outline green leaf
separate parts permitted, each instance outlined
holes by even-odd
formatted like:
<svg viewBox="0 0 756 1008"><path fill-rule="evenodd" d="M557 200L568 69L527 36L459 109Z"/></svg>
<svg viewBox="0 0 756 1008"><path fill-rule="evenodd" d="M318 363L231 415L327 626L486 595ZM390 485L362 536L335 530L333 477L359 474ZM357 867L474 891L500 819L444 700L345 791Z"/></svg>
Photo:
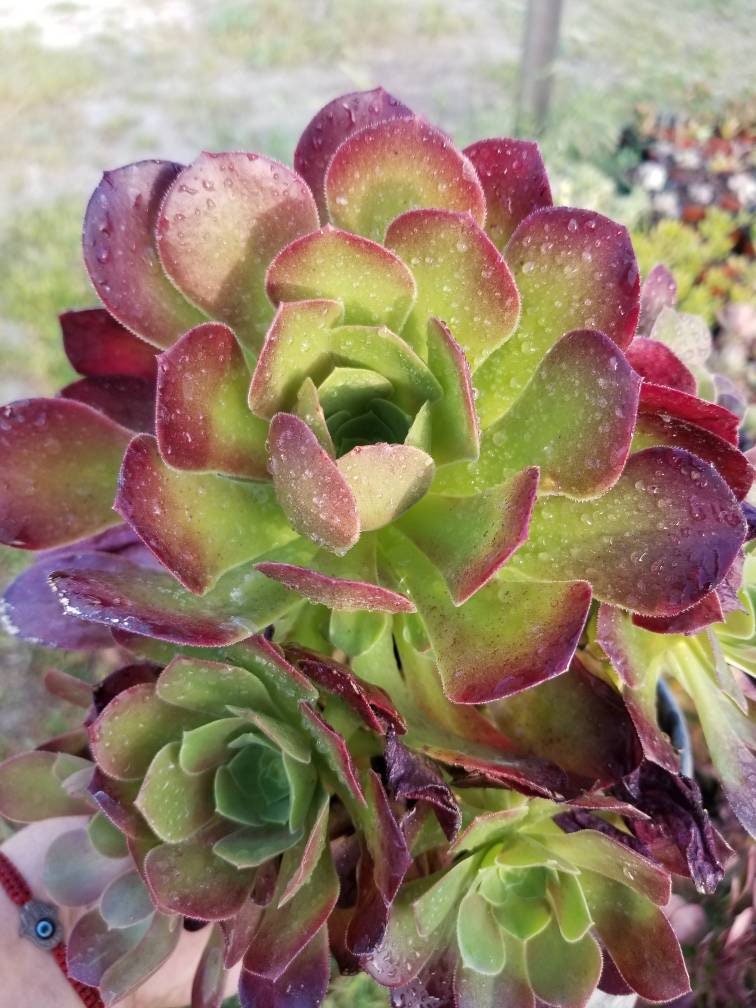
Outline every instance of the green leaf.
<svg viewBox="0 0 756 1008"><path fill-rule="evenodd" d="M180 742L172 742L163 747L154 758L147 771L135 803L154 833L163 841L174 844L186 840L194 834L212 818L214 812L212 772L189 774L183 771L179 763Z"/></svg>
<svg viewBox="0 0 756 1008"><path fill-rule="evenodd" d="M472 888L460 903L457 920L457 941L462 961L465 966L481 974L494 976L501 972L505 964L505 949L500 930L489 905L478 892L476 888Z"/></svg>
<svg viewBox="0 0 756 1008"><path fill-rule="evenodd" d="M293 846L301 839L302 832L291 833L286 827L265 826L260 828L245 827L234 832L216 842L213 848L214 853L218 856L239 868L250 868L258 866Z"/></svg>

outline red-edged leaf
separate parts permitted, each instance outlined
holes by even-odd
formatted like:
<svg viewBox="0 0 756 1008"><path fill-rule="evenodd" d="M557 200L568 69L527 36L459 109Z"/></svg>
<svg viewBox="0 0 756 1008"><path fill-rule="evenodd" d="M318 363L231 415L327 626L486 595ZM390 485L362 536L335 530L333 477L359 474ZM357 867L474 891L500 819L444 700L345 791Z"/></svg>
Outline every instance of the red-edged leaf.
<svg viewBox="0 0 756 1008"><path fill-rule="evenodd" d="M317 571L288 564L264 562L256 565L256 569L314 602L333 609L381 611L386 612L415 612L415 607L405 596L377 585L328 576Z"/></svg>
<svg viewBox="0 0 756 1008"><path fill-rule="evenodd" d="M379 443L356 446L337 460L336 465L352 493L356 502L360 526L364 532L382 528L403 513L424 495L431 485L435 470L433 459L425 452L411 445Z"/></svg>
<svg viewBox="0 0 756 1008"><path fill-rule="evenodd" d="M303 726L312 736L318 749L323 753L331 768L353 798L365 805L365 798L358 777L356 768L344 739L326 723L322 717L306 702L300 701L299 708L301 712Z"/></svg>
<svg viewBox="0 0 756 1008"><path fill-rule="evenodd" d="M476 476L484 486L499 482L503 472L520 469L527 465L540 465L540 491L561 493L576 499L596 498L616 483L626 462L634 427L641 382L613 341L602 333L589 330L577 330L566 334L548 351L529 383L507 413L484 433Z"/></svg>
<svg viewBox="0 0 756 1008"><path fill-rule="evenodd" d="M187 645L220 646L243 640L258 628L250 608L251 601L244 590L244 577L237 583L224 586L200 599L184 589L168 573L135 565L118 556L90 554L51 565L50 583L66 613L122 630ZM240 596L235 600L234 590L242 587Z"/></svg>
<svg viewBox="0 0 756 1008"><path fill-rule="evenodd" d="M520 222L535 210L552 205L552 197L548 178L538 145L529 141L505 138L493 138L476 142L465 148L464 153L473 163L485 193L487 210L486 229L494 244L502 251Z"/></svg>
<svg viewBox="0 0 756 1008"><path fill-rule="evenodd" d="M346 666L337 661L296 646L290 646L285 649L286 656L310 679L327 691L339 697L354 710L371 730L384 735L389 728L400 733L405 731L404 720L383 690L360 679Z"/></svg>
<svg viewBox="0 0 756 1008"><path fill-rule="evenodd" d="M48 581L49 575L67 562L78 558L78 554L62 555L58 553L52 557L43 559L27 568L9 585L0 603L0 618L6 632L43 646L77 650L94 650L111 646L112 637L106 628L65 612Z"/></svg>
<svg viewBox="0 0 756 1008"><path fill-rule="evenodd" d="M744 500L754 480L754 471L743 453L729 441L699 425L679 418L658 407L653 408L644 404L640 407L633 444L635 450L654 445L666 445L687 450L699 458L712 464L729 485L738 500Z"/></svg>
<svg viewBox="0 0 756 1008"><path fill-rule="evenodd" d="M159 347L169 346L183 332L201 320L201 314L183 298L165 275L158 258L155 241L155 227L163 198L182 169L180 164L150 159L104 173L102 180L93 193L85 214L83 241L85 263L98 294L111 315L142 338Z"/></svg>
<svg viewBox="0 0 756 1008"><path fill-rule="evenodd" d="M334 99L318 111L302 133L294 153L294 167L308 184L315 198L323 220L327 220L327 212L324 185L326 170L335 151L348 136L368 125L391 119L412 117L412 111L379 86L374 90L349 93Z"/></svg>
<svg viewBox="0 0 756 1008"><path fill-rule="evenodd" d="M299 238L280 251L267 271L266 290L273 304L314 299L328 299L340 301L344 307L344 319L347 324L364 325L385 325L394 332L401 332L416 294L416 288L412 273L399 258L381 245L349 232L326 227Z"/></svg>
<svg viewBox="0 0 756 1008"><path fill-rule="evenodd" d="M633 889L589 871L582 871L581 882L598 934L622 977L640 996L654 1002L673 1000L691 990L680 946L663 912Z"/></svg>
<svg viewBox="0 0 756 1008"><path fill-rule="evenodd" d="M657 384L667 386L688 394L696 395L697 383L694 375L688 368L666 344L649 338L636 338L626 350L627 359L638 374L647 381Z"/></svg>
<svg viewBox="0 0 756 1008"><path fill-rule="evenodd" d="M162 844L149 851L144 861L144 875L155 905L165 913L179 913L197 920L223 920L237 914L248 898L254 881L254 871L237 868L213 854L212 844L219 834L217 827L209 827L191 839L179 844Z"/></svg>
<svg viewBox="0 0 756 1008"><path fill-rule="evenodd" d="M520 753L549 760L570 773L605 787L622 778L637 766L641 756L633 723L617 690L588 672L577 656L564 674L491 706L490 715L495 723L512 742ZM591 723L591 732L585 732L585 723Z"/></svg>
<svg viewBox="0 0 756 1008"><path fill-rule="evenodd" d="M421 119L416 117L396 119L367 126L349 137L338 147L328 167L325 179L325 191L328 214L334 224L378 241L382 240L390 222L401 213L418 208L435 208L470 213L480 225L485 222L485 198L475 170L467 158L456 150L447 136Z"/></svg>
<svg viewBox="0 0 756 1008"><path fill-rule="evenodd" d="M153 379L114 376L116 377L86 377L68 385L61 390L60 396L66 399L75 400L86 404L128 430L139 432L153 432L155 424L155 384Z"/></svg>
<svg viewBox="0 0 756 1008"><path fill-rule="evenodd" d="M86 800L69 795L55 772L58 754L45 751L30 751L11 756L0 765L0 815L14 822L32 822L56 816L91 814L91 806ZM76 766L87 767L83 760Z"/></svg>
<svg viewBox="0 0 756 1008"><path fill-rule="evenodd" d="M227 479L217 475L179 472L168 467L160 456L155 438L139 434L130 444L123 461L115 505L117 512L130 524L153 553L190 591L201 593L211 587L223 572L295 538L276 502L270 486Z"/></svg>
<svg viewBox="0 0 756 1008"><path fill-rule="evenodd" d="M309 881L282 907L277 906L275 898L266 910L243 961L243 970L274 981L279 979L325 924L336 903L339 891L339 881L333 865L330 850L326 847ZM279 887L283 883L279 877Z"/></svg>
<svg viewBox="0 0 756 1008"><path fill-rule="evenodd" d="M243 1008L320 1008L328 990L330 975L330 961L328 929L324 924L285 970L275 981L243 969L239 980L239 998Z"/></svg>
<svg viewBox="0 0 756 1008"><path fill-rule="evenodd" d="M587 329L601 331L623 349L629 345L634 334L638 311L639 282L636 260L628 233L625 228L594 212L563 207L537 210L519 224L505 250L505 257L514 275L522 303L520 324L515 334L486 361L475 376L475 384L479 391L478 407L484 429L507 409L529 381L546 351L566 333L575 330Z"/></svg>
<svg viewBox="0 0 756 1008"><path fill-rule="evenodd" d="M157 227L157 243L163 267L179 289L210 316L228 323L248 347L258 350L273 311L265 293L265 273L273 256L288 242L318 227L318 213L312 195L303 180L286 165L253 153L203 153L176 177L164 200Z"/></svg>
<svg viewBox="0 0 756 1008"><path fill-rule="evenodd" d="M120 376L153 380L156 375L156 350L154 346L139 339L102 308L64 311L59 317L65 353L74 369L84 377L105 377Z"/></svg>
<svg viewBox="0 0 756 1008"><path fill-rule="evenodd" d="M591 599L590 586L582 581L558 584L499 581L489 583L456 609L437 570L404 536L393 532L389 547L389 561L396 575L404 582L424 621L435 655L447 695L454 703L483 703L516 693L563 672L569 665L583 629ZM539 626L538 634L531 632L534 625Z"/></svg>
<svg viewBox="0 0 756 1008"><path fill-rule="evenodd" d="M641 389L639 410L645 413L658 412L701 427L737 447L738 437L739 418L729 410L716 404L672 388L644 381Z"/></svg>
<svg viewBox="0 0 756 1008"><path fill-rule="evenodd" d="M443 574L455 605L462 604L484 586L527 538L528 527L538 485L538 468L529 468L512 476L498 486L468 497L457 497L428 494L400 519L399 526Z"/></svg>
<svg viewBox="0 0 756 1008"><path fill-rule="evenodd" d="M386 233L386 244L410 266L418 288L417 298L402 335L420 354L424 352L428 321L432 316L443 320L464 352L473 370L511 335L519 318L519 295L510 269L495 246L468 213L454 213L433 208L416 210L406 213L392 221Z"/></svg>
<svg viewBox="0 0 756 1008"><path fill-rule="evenodd" d="M676 616L656 618L637 614L633 616L633 624L658 633L681 634L695 634L713 623L721 622L724 618L723 612L717 589L713 589L697 603Z"/></svg>
<svg viewBox="0 0 756 1008"><path fill-rule="evenodd" d="M456 341L447 326L435 317L428 322L427 341L429 367L442 387L443 395L430 404L431 438L431 454L438 465L462 459L474 460L478 457L480 445L479 423L475 406L475 393L471 381L469 365L462 348Z"/></svg>
<svg viewBox="0 0 756 1008"><path fill-rule="evenodd" d="M651 270L641 286L640 303L640 313L638 323L638 334L642 336L648 336L661 310L666 307L674 308L677 300L677 285L674 277L668 268L662 264L657 264Z"/></svg>
<svg viewBox="0 0 756 1008"><path fill-rule="evenodd" d="M346 480L310 429L301 419L291 414L279 413L271 420L269 436L270 468L278 500L292 525L301 534L338 554L344 554L359 538L360 524L355 497Z"/></svg>
<svg viewBox="0 0 756 1008"><path fill-rule="evenodd" d="M713 467L685 451L660 446L632 454L616 486L595 501L577 502L558 496L542 498L534 508L528 540L509 562L530 576L570 580L583 577L590 581L596 598L650 616L674 616L698 601L722 580L743 543L745 527L742 514L729 488Z"/></svg>
<svg viewBox="0 0 756 1008"><path fill-rule="evenodd" d="M191 329L168 351L162 354L159 361L157 420L157 440L163 460L175 468L194 471L212 471L232 476L263 480L268 479L265 444L268 425L250 412L247 401L250 376L240 347L232 331L224 324L209 322Z"/></svg>
<svg viewBox="0 0 756 1008"><path fill-rule="evenodd" d="M129 439L129 432L84 404L66 399L27 399L0 408L0 542L25 549L42 549L64 544L119 523L112 508L114 489L120 462Z"/></svg>

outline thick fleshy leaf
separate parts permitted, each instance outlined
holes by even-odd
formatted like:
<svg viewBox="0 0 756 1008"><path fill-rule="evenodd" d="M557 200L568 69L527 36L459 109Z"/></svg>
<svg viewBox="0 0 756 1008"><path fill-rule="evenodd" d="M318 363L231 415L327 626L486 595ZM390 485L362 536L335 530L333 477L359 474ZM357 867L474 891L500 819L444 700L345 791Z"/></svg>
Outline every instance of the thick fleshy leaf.
<svg viewBox="0 0 756 1008"><path fill-rule="evenodd" d="M534 998L526 972L524 957L524 948L522 943L505 935L504 939L506 948L506 966L496 977L487 976L459 966L454 978L455 1008L534 1008Z"/></svg>
<svg viewBox="0 0 756 1008"><path fill-rule="evenodd" d="M71 797L54 771L57 759L57 753L45 751L31 751L11 756L0 765L0 815L13 822L32 822L51 817L92 813L92 804L80 797ZM81 766L87 766L83 760Z"/></svg>
<svg viewBox="0 0 756 1008"><path fill-rule="evenodd" d="M357 131L381 121L414 116L412 111L382 88L378 87L372 90L349 93L333 100L318 111L302 133L294 153L294 167L308 184L314 196L323 220L327 219L327 213L324 184L326 172L331 159L336 150L345 139Z"/></svg>
<svg viewBox="0 0 756 1008"><path fill-rule="evenodd" d="M379 443L357 446L337 460L336 465L356 501L360 527L364 531L376 530L388 524L418 501L429 489L435 470L433 459L420 449L407 445Z"/></svg>
<svg viewBox="0 0 756 1008"><path fill-rule="evenodd" d="M288 646L285 655L312 681L320 688L340 698L363 720L368 728L379 734L385 734L388 729L401 733L407 728L402 717L382 689L358 678L350 668L334 660L295 646Z"/></svg>
<svg viewBox="0 0 756 1008"><path fill-rule="evenodd" d="M329 850L326 848L308 882L283 906L278 906L275 895L270 906L266 909L259 927L245 956L243 969L275 981L282 975L305 946L310 942L327 920L336 903L339 891L339 882ZM279 877L279 892L283 892L283 867Z"/></svg>
<svg viewBox="0 0 756 1008"><path fill-rule="evenodd" d="M485 198L475 170L466 157L459 153L445 134L416 117L382 122L365 128L347 138L335 152L325 176L325 192L329 218L339 227L381 241L390 222L401 213L418 208L437 208L471 214L481 226L485 220Z"/></svg>
<svg viewBox="0 0 756 1008"><path fill-rule="evenodd" d="M456 609L439 574L419 551L410 547L407 540L394 534L390 542L390 562L401 583L405 584L423 619L436 657L447 697L457 703L483 703L516 693L563 672L569 665L587 616L591 598L590 587L583 581L561 584L515 582L493 582L481 589L461 607ZM534 625L540 628L536 635L531 631Z"/></svg>
<svg viewBox="0 0 756 1008"><path fill-rule="evenodd" d="M23 549L43 549L64 544L118 524L118 518L112 509L117 472L130 435L126 430L82 403L63 399L27 399L0 408L0 542Z"/></svg>
<svg viewBox="0 0 756 1008"><path fill-rule="evenodd" d="M646 413L659 412L701 427L737 447L740 421L737 415L724 407L672 388L644 381L640 393L639 411Z"/></svg>
<svg viewBox="0 0 756 1008"><path fill-rule="evenodd" d="M460 903L457 918L457 942L463 964L481 974L494 976L500 973L505 964L505 949L501 938L499 926L492 912L491 906L483 898L476 889L471 889Z"/></svg>
<svg viewBox="0 0 756 1008"><path fill-rule="evenodd" d="M140 986L165 963L178 944L182 934L182 930L180 918L157 913L153 918L148 930L132 950L110 966L104 973L100 982L100 990L105 1008L110 1008Z"/></svg>
<svg viewBox="0 0 756 1008"><path fill-rule="evenodd" d="M271 421L269 435L270 468L278 501L295 529L301 534L338 554L343 554L356 543L360 532L360 522L355 497L346 480L303 420L291 414L279 413Z"/></svg>
<svg viewBox="0 0 756 1008"><path fill-rule="evenodd" d="M330 797L324 793L319 807L314 806L309 832L301 839L298 851L292 853L291 859L294 863L294 869L287 878L285 887L278 897L278 906L282 907L287 903L308 883L320 861L328 839Z"/></svg>
<svg viewBox="0 0 756 1008"><path fill-rule="evenodd" d="M511 271L495 246L468 213L453 213L437 209L425 209L407 213L391 222L386 235L386 244L410 266L418 288L417 298L402 335L420 354L424 355L428 322L431 317L442 319L450 329L473 370L509 337L517 324L520 306L518 293Z"/></svg>
<svg viewBox="0 0 756 1008"><path fill-rule="evenodd" d="M485 194L487 207L486 230L496 246L503 251L519 222L535 210L553 205L547 173L537 144L529 141L506 138L493 138L476 142L465 148L464 153L474 165Z"/></svg>
<svg viewBox="0 0 756 1008"><path fill-rule="evenodd" d="M95 851L101 855L110 858L122 858L128 856L128 848L125 835L101 812L97 812L89 821L87 828L90 842ZM91 775L82 773L87 786L91 781ZM73 781L70 777L66 785L69 790Z"/></svg>
<svg viewBox="0 0 756 1008"><path fill-rule="evenodd" d="M178 843L187 839L208 823L214 812L212 778L212 772L192 774L186 773L179 764L181 742L169 742L156 754L149 766L135 803L150 827L158 838L168 843Z"/></svg>
<svg viewBox="0 0 756 1008"><path fill-rule="evenodd" d="M640 311L638 323L638 335L647 337L650 333L657 318L663 308L668 307L673 308L677 300L677 286L674 276L667 267L662 264L657 264L651 270L643 282L640 295Z"/></svg>
<svg viewBox="0 0 756 1008"><path fill-rule="evenodd" d="M509 562L531 576L567 579L587 578L598 599L650 616L672 616L701 600L725 575L744 540L745 524L732 492L713 468L685 451L663 447L646 449L631 456L617 484L597 501L577 502L558 496L541 499L532 513L529 539Z"/></svg>
<svg viewBox="0 0 756 1008"><path fill-rule="evenodd" d="M205 720L201 715L163 702L156 694L155 684L144 683L128 688L116 696L90 728L90 742L93 754L100 768L112 777L123 780L135 779L145 774L153 758L163 746L181 736L182 730L196 728Z"/></svg>
<svg viewBox="0 0 756 1008"><path fill-rule="evenodd" d="M237 579L233 571L216 590L201 598L185 590L167 573L130 563L121 557L102 554L86 554L78 558L53 564L50 582L65 612L121 630L182 644L204 646L219 646L239 641L268 624L275 609L285 612L286 604L267 611L255 612L256 606L244 588L251 571ZM261 583L267 580L261 575L256 575ZM241 591L236 597L233 593L235 588Z"/></svg>
<svg viewBox="0 0 756 1008"><path fill-rule="evenodd" d="M586 1005L600 978L602 967L602 955L598 944L591 935L585 935L580 941L568 943L563 940L556 922L552 921L550 925L529 940L525 946L527 971L531 986L536 996L556 1008L575 1008Z"/></svg>
<svg viewBox="0 0 756 1008"><path fill-rule="evenodd" d="M391 662L395 662L392 643L381 655L381 680L391 682L392 692L401 702L408 717L407 745L446 765L463 768L471 775L476 775L523 792L548 797L564 793L568 785L567 776L553 765L541 760L517 756L511 742L475 707L448 703L442 689L436 664L433 659L419 654L399 635L394 639L401 659L403 677L388 678Z"/></svg>
<svg viewBox="0 0 756 1008"><path fill-rule="evenodd" d="M87 710L92 702L93 688L86 680L67 672L52 667L44 673L43 680L44 686L47 693L77 707Z"/></svg>
<svg viewBox="0 0 756 1008"><path fill-rule="evenodd" d="M279 855L295 845L301 837L301 831L293 833L285 826L265 825L261 827L246 826L217 841L213 848L215 854L239 868L251 868L256 867Z"/></svg>
<svg viewBox="0 0 756 1008"><path fill-rule="evenodd" d="M671 1000L684 994L691 988L680 948L673 931L662 911L632 888L585 870L581 876L581 882L598 934L622 977L640 996L654 1002Z"/></svg>
<svg viewBox="0 0 756 1008"><path fill-rule="evenodd" d="M484 433L477 470L472 478L486 485L500 482L503 473L530 465L540 466L540 492L560 492L577 500L597 497L615 484L622 471L630 446L637 410L640 381L614 342L602 333L589 330L577 330L562 337L546 355L532 379L510 410Z"/></svg>
<svg viewBox="0 0 756 1008"><path fill-rule="evenodd" d="M547 882L547 895L563 938L569 942L580 941L591 927L592 921L589 910L578 879L572 875L561 873L556 880L551 877Z"/></svg>
<svg viewBox="0 0 756 1008"><path fill-rule="evenodd" d="M329 985L331 961L329 951L329 937L327 928L324 924L275 981L243 969L239 984L239 997L242 1008L319 1008L325 998Z"/></svg>
<svg viewBox="0 0 756 1008"><path fill-rule="evenodd" d="M185 842L173 845L163 844L150 850L145 859L144 874L155 904L165 913L179 913L198 920L223 920L236 914L247 900L254 880L254 870L239 869L215 855L212 850L215 834L212 828Z"/></svg>
<svg viewBox="0 0 756 1008"><path fill-rule="evenodd" d="M55 902L65 907L83 907L98 899L107 885L123 873L131 865L126 857L116 859L103 856L94 848L86 829L82 828L59 834L50 844L45 855L42 883Z"/></svg>
<svg viewBox="0 0 756 1008"><path fill-rule="evenodd" d="M635 728L621 697L614 688L589 672L576 656L567 672L524 692L494 704L490 707L490 716L521 753L550 760L570 773L601 785L611 785L634 769L640 758ZM585 724L591 724L591 731L586 733Z"/></svg>
<svg viewBox="0 0 756 1008"><path fill-rule="evenodd" d="M636 338L626 350L626 356L632 367L644 380L673 388L688 394L696 395L697 383L694 375L666 344L647 338Z"/></svg>
<svg viewBox="0 0 756 1008"><path fill-rule="evenodd" d="M145 920L155 912L150 899L149 892L137 871L133 870L114 880L104 891L100 903L100 912L103 918L110 927L123 928L131 926Z"/></svg>
<svg viewBox="0 0 756 1008"><path fill-rule="evenodd" d="M43 646L76 650L94 650L111 646L112 639L109 631L104 627L65 612L48 582L48 576L66 562L66 556L56 552L52 557L46 557L26 568L7 588L0 604L0 619L6 632Z"/></svg>
<svg viewBox="0 0 756 1008"><path fill-rule="evenodd" d="M422 937L418 931L412 906L430 885L427 877L414 881L403 887L393 906L386 932L380 945L363 963L365 970L381 984L391 989L402 987L414 979L433 954L434 944L432 940Z"/></svg>
<svg viewBox="0 0 756 1008"><path fill-rule="evenodd" d="M623 349L628 346L634 334L638 311L639 284L637 266L629 236L625 228L594 212L558 207L538 210L521 222L506 247L505 256L514 276L522 301L521 323L512 338L491 356L475 376L475 384L481 394L477 403L483 428L502 415L527 384L545 352L566 332L580 328L601 331Z"/></svg>
<svg viewBox="0 0 756 1008"><path fill-rule="evenodd" d="M365 798L359 780L357 770L345 741L337 732L332 729L310 705L302 701L299 706L303 717L303 726L312 736L315 746L323 755L334 772L353 798L365 805Z"/></svg>
<svg viewBox="0 0 756 1008"><path fill-rule="evenodd" d="M400 519L400 527L442 573L455 604L462 604L491 579L497 571L527 538L528 527L538 485L538 468L530 468L515 474L499 485L469 497L457 497L429 494Z"/></svg>
<svg viewBox="0 0 756 1008"><path fill-rule="evenodd" d="M156 375L156 350L154 346L135 337L130 330L123 326L106 311L100 308L64 311L59 317L65 353L75 371L86 377L102 377L125 376L152 381Z"/></svg>
<svg viewBox="0 0 756 1008"><path fill-rule="evenodd" d="M317 384L326 378L334 364L374 371L395 388L399 403L416 411L427 398L434 400L442 394L439 384L420 357L401 339L385 327L337 325L343 312L339 303L325 299L280 304L269 330L252 378L249 395L250 407L257 416L271 418L277 411L292 407L304 380L310 376Z"/></svg>
<svg viewBox="0 0 756 1008"><path fill-rule="evenodd" d="M722 621L724 617L717 589L713 589L697 603L676 616L655 618L636 614L633 618L633 624L658 633L685 634L694 634L711 625Z"/></svg>
<svg viewBox="0 0 756 1008"><path fill-rule="evenodd" d="M389 612L414 612L414 606L405 596L378 585L332 577L313 570L286 564L264 562L255 566L257 570L316 603L334 609L382 611Z"/></svg>
<svg viewBox="0 0 756 1008"><path fill-rule="evenodd" d="M158 258L155 241L155 227L164 197L183 167L172 162L151 160L136 163L105 173L90 199L85 216L83 240L84 258L91 279L99 296L111 315L139 336L158 347L169 347L180 334L201 321L202 315L184 299L165 275Z"/></svg>
<svg viewBox="0 0 756 1008"><path fill-rule="evenodd" d="M230 324L246 347L257 350L273 313L265 292L265 273L273 256L286 244L318 227L318 213L311 193L300 176L279 162L251 153L204 153L178 175L162 203L157 229L157 243L163 267L182 293L210 316Z"/></svg>
<svg viewBox="0 0 756 1008"><path fill-rule="evenodd" d="M66 963L68 975L74 980L95 988L100 984L103 975L109 967L131 953L142 937L148 931L150 922L146 919L128 928L111 928L96 909L90 911L79 918L68 937Z"/></svg>
<svg viewBox="0 0 756 1008"><path fill-rule="evenodd" d="M666 445L688 451L697 457L712 464L729 485L738 500L744 500L754 480L754 471L744 454L726 440L704 428L671 415L662 409L652 409L642 406L639 412L632 448L637 450L654 445Z"/></svg>
<svg viewBox="0 0 756 1008"><path fill-rule="evenodd" d="M667 872L648 859L635 852L628 847L593 829L582 829L576 832L561 834L548 834L549 849L557 855L561 855L570 863L582 869L589 870L623 885L630 885L647 899L662 907L668 902L671 892L671 880Z"/></svg>
<svg viewBox="0 0 756 1008"><path fill-rule="evenodd" d="M246 728L246 722L240 717L220 717L195 729L184 731L180 745L179 758L179 765L187 775L202 774L207 770L215 768L227 760L229 754L228 744Z"/></svg>
<svg viewBox="0 0 756 1008"><path fill-rule="evenodd" d="M196 471L214 471L232 476L267 480L265 443L267 424L250 413L247 401L249 374L241 349L232 331L224 324L209 322L191 329L168 351L161 355L159 365L157 413L157 438L162 457L172 467Z"/></svg>
<svg viewBox="0 0 756 1008"><path fill-rule="evenodd" d="M115 506L119 514L128 521L155 555L191 592L202 593L212 586L225 571L293 539L293 534L276 503L272 488L267 485L228 480L216 475L178 472L165 465L160 456L155 439L144 434L133 439L124 458Z"/></svg>
<svg viewBox="0 0 756 1008"><path fill-rule="evenodd" d="M442 387L443 396L429 405L431 434L431 444L430 453L438 465L462 459L477 459L479 451L479 426L475 405L475 393L471 383L469 364L462 349L452 335L445 323L433 318L428 322L427 339L428 365Z"/></svg>
<svg viewBox="0 0 756 1008"><path fill-rule="evenodd" d="M340 231L328 225L322 229L303 236L281 250L268 268L266 290L273 304L318 299L329 299L341 302L344 308L344 321L348 324L379 326L384 325L396 333L401 331L415 298L416 286L412 274L399 258L381 245L347 231Z"/></svg>
<svg viewBox="0 0 756 1008"><path fill-rule="evenodd" d="M62 398L82 402L126 429L138 432L153 432L155 425L155 388L154 381L140 378L114 376L116 377L86 377L64 387L59 394Z"/></svg>

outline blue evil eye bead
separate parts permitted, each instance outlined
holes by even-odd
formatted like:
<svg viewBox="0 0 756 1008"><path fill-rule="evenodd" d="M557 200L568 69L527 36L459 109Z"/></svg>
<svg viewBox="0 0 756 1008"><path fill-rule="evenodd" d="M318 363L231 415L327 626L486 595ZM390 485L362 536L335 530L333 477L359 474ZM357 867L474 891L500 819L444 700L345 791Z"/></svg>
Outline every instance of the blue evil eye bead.
<svg viewBox="0 0 756 1008"><path fill-rule="evenodd" d="M20 910L20 935L29 939L37 946L46 950L51 950L57 946L62 939L62 935L55 907L38 900L29 900Z"/></svg>
<svg viewBox="0 0 756 1008"><path fill-rule="evenodd" d="M56 929L53 921L49 918L45 917L38 921L35 927L35 935L41 940L46 941L53 937Z"/></svg>

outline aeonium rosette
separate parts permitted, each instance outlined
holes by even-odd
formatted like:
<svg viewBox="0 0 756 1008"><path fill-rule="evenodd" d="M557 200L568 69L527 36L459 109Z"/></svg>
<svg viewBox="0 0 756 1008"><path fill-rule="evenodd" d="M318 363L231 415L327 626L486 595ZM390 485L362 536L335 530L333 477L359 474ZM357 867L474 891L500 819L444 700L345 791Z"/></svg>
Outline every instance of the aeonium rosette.
<svg viewBox="0 0 756 1008"><path fill-rule="evenodd" d="M438 869L404 884L395 903L383 942L365 964L369 973L394 991L395 1005L431 997L457 1008L497 1008L503 1004L526 1008L539 1004L582 1008L597 987L612 994L637 993L651 1002L668 1001L690 990L680 947L661 908L670 897L670 876L636 847L635 839L597 814L586 828L572 827L563 806L499 792L496 800L482 790L469 792L462 807L468 825L447 850Z"/></svg>
<svg viewBox="0 0 756 1008"><path fill-rule="evenodd" d="M723 581L745 537L741 508L753 472L732 442L737 418L723 407L659 382L633 349L639 305L636 261L625 229L592 212L551 206L548 182L535 145L517 141L484 140L459 153L447 137L380 90L338 98L314 117L295 152L295 170L256 154L203 154L189 167L151 160L106 173L87 207L83 245L89 273L105 308L63 316L66 349L82 377L53 400L31 400L6 406L0 427L2 539L25 549L58 548L126 519L164 569L137 567L124 555L68 555L45 570L70 615L186 644L229 645L275 621L277 640L298 638L354 655L364 653L399 613L421 648L432 647L448 698L465 704L497 700L558 675L569 667L593 598L650 619L668 619L697 605Z"/></svg>
<svg viewBox="0 0 756 1008"><path fill-rule="evenodd" d="M84 983L98 987L108 1003L116 1002L156 970L176 946L183 917L191 923L217 922L223 935L211 940L223 965L213 983L222 991L225 971L241 961L240 992L245 1005L280 996L294 984L305 990L308 1004L320 1004L331 976L327 924L339 900L344 945L352 956L369 953L383 935L390 906L411 859L382 779L371 768L371 758L382 755L385 732L403 732L404 724L387 698L339 665L324 665L302 648L287 657L264 637L252 638L207 658L177 653L164 667L144 660L118 669L94 688L58 672L47 677L54 691L88 709L87 729L45 743L48 748L13 756L0 766L0 813L15 822L30 822L56 815L87 814L89 822L54 841L47 856L46 884L52 897L66 906L86 906L101 898L77 923L68 942L69 971ZM445 805L438 819L448 831L457 807L439 775L432 794Z"/></svg>

